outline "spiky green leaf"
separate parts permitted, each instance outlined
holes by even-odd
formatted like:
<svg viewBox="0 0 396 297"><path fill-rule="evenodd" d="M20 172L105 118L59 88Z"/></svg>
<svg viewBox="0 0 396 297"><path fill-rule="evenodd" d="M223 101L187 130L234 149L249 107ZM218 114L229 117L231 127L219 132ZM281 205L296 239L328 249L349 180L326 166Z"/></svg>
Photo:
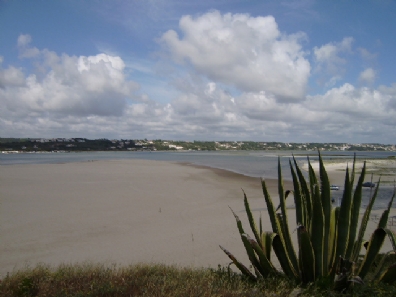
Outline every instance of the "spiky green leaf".
<svg viewBox="0 0 396 297"><path fill-rule="evenodd" d="M265 277L271 274L277 273L276 269L267 257L262 248L258 243L247 234L242 235L246 238L258 256L259 258L260 266L258 269L262 276Z"/></svg>
<svg viewBox="0 0 396 297"><path fill-rule="evenodd" d="M315 270L315 258L313 245L310 238L309 234L304 226L299 226L297 230L298 234L299 252L299 259L301 271L302 283L309 283L314 281L316 276L315 275L316 271Z"/></svg>
<svg viewBox="0 0 396 297"><path fill-rule="evenodd" d="M224 252L232 261L235 265L241 272L252 280L255 281L257 280L256 276L250 272L250 270L239 261L236 259L234 255L220 245L220 247Z"/></svg>
<svg viewBox="0 0 396 297"><path fill-rule="evenodd" d="M357 231L358 229L358 225L360 213L360 209L362 197L362 185L364 181L366 168L366 162L364 162L362 170L357 184L355 190L353 198L352 207L351 220L348 246L346 254L346 258L351 258L354 249ZM355 161L356 156L355 155L353 168L356 168L355 167ZM353 178L354 174L352 174Z"/></svg>
<svg viewBox="0 0 396 297"><path fill-rule="evenodd" d="M245 192L243 192L244 196L244 202L245 208L250 226L255 238L257 242L261 242L260 240L260 236L256 227L256 226L253 215L251 211L248 199Z"/></svg>
<svg viewBox="0 0 396 297"><path fill-rule="evenodd" d="M376 187L376 188L373 195L372 195L366 208L364 214L362 218L358 235L357 240L354 245L353 253L351 259L352 261L357 262L358 256L359 256L362 245L364 238L364 236L370 216L372 208L376 199L378 191L378 187Z"/></svg>
<svg viewBox="0 0 396 297"><path fill-rule="evenodd" d="M337 232L338 236L337 241L336 255L338 256L345 257L346 249L347 251L347 246L349 241L350 225L351 216L352 198L351 192L352 186L350 181L349 170L347 166L345 178L344 189L338 220L338 228Z"/></svg>
<svg viewBox="0 0 396 297"><path fill-rule="evenodd" d="M381 248L387 233L386 232L383 228L378 228L373 233L369 242L368 248L362 263L359 269L358 274L363 280L369 271L373 263Z"/></svg>

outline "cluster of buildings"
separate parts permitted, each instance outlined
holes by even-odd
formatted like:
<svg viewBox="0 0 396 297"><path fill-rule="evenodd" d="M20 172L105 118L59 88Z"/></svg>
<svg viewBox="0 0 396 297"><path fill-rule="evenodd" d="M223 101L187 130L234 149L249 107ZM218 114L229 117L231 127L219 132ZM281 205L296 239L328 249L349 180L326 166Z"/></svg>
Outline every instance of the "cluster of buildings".
<svg viewBox="0 0 396 297"><path fill-rule="evenodd" d="M293 143L271 142L237 141L183 141L161 140L140 140L96 139L92 140L84 138L39 138L17 139L0 139L0 151L8 153L13 152L66 151L87 151L91 150L96 151L121 150L131 151L144 150L156 151L159 150L172 150L176 151L187 150L208 150L212 151L219 150L287 150L310 151L324 150L325 151L396 151L396 145L372 144L326 143Z"/></svg>

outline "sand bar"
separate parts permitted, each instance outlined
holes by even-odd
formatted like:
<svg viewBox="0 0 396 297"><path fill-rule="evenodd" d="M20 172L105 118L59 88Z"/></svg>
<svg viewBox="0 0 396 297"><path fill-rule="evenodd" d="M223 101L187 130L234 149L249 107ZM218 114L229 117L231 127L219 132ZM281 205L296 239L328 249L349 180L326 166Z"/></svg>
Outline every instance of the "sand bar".
<svg viewBox="0 0 396 297"><path fill-rule="evenodd" d="M391 186L395 184L396 176L396 159L392 158L388 159L369 159L367 160L357 159L355 166L355 175L357 179L360 175L363 167L363 163L366 162L366 170L365 181L372 181L376 183L380 179L382 185L387 186ZM351 173L353 163L353 159L337 159L335 158L331 160L324 160L324 164L327 172L329 176L330 182L339 185L343 185L345 177L346 168L348 167ZM319 162L313 161L311 164L314 170L317 172L319 171ZM308 165L305 161L301 168L307 171L308 169Z"/></svg>
<svg viewBox="0 0 396 297"><path fill-rule="evenodd" d="M239 254L244 254L237 231L234 218L228 206L243 215L243 189L251 200L253 208L265 207L259 179L246 177L230 172L158 161L138 160L116 160L58 164L43 164L0 166L0 193L1 197L0 228L0 275L42 262L51 265L89 261L125 265L143 262L148 263L152 262L197 267L216 267L230 262L217 245L221 244Z"/></svg>
<svg viewBox="0 0 396 297"><path fill-rule="evenodd" d="M118 160L55 164L40 164L0 166L0 276L27 266L35 266L38 262L54 266L63 263L98 262L108 264L126 265L141 263L162 263L173 265L196 267L215 267L231 262L219 247L219 243L228 249L244 262L248 263L230 207L238 214L248 230L244 209L242 188L246 193L257 218L262 211L265 230L271 230L259 180L226 171L195 166L189 166L167 162L143 160ZM267 184L274 198L277 194L277 182L269 180ZM293 208L288 222L295 220ZM291 182L285 182L285 189L291 189Z"/></svg>

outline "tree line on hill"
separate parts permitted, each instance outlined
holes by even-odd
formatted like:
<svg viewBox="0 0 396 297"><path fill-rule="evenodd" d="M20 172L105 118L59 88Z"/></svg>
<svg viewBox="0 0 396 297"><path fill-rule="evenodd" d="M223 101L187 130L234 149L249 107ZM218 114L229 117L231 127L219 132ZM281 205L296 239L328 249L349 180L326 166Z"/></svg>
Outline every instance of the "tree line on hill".
<svg viewBox="0 0 396 297"><path fill-rule="evenodd" d="M149 140L145 139L141 140L122 139L118 140L100 139L72 138L55 138L49 139L27 138L0 138L0 151L5 152L39 152L64 151L68 152L87 151L139 151L144 150L155 151L194 150L201 151L208 150L212 151L219 150L299 150L303 151L316 150L339 151L396 151L395 145L373 144L358 144L336 143L294 143L272 142L236 141L179 141L163 140L159 139L155 140Z"/></svg>

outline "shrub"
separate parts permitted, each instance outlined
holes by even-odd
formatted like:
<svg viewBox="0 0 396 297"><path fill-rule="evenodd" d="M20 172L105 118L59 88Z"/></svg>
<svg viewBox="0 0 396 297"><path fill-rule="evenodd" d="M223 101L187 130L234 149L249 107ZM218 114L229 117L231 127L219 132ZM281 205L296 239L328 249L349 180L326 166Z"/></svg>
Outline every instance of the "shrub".
<svg viewBox="0 0 396 297"><path fill-rule="evenodd" d="M366 163L364 163L359 179L353 191L356 155L355 155L351 176L347 167L346 171L344 189L341 205L336 207L331 205L330 185L328 176L323 163L322 157L319 152L319 181L308 158L308 183L294 157L289 162L293 183L293 191L284 191L280 162L278 158L278 189L280 204L276 210L266 187L265 181L261 180L263 192L273 231L263 232L261 218L258 230L245 193L244 194L244 203L253 238L246 233L238 216L233 211L241 238L254 271L253 273L231 253L220 245L222 250L226 253L241 272L253 280L264 277L281 274L302 284L306 284L318 281L332 285L335 290L345 291L352 282L363 283L363 280L390 283L396 281L396 263L389 265L387 260L396 250L396 235L386 227L389 214L395 194L391 197L388 207L383 213L376 229L367 243L363 240L372 208L378 192L379 182L366 208L359 225L359 214L362 197L362 185L365 177ZM291 235L288 225L288 219L285 200L291 193L294 197L296 217L298 246L297 252L292 242ZM393 250L385 255L377 265L376 271L369 273L387 235L393 245ZM270 258L273 249L282 269L278 270ZM366 250L362 260L358 261L364 246Z"/></svg>

